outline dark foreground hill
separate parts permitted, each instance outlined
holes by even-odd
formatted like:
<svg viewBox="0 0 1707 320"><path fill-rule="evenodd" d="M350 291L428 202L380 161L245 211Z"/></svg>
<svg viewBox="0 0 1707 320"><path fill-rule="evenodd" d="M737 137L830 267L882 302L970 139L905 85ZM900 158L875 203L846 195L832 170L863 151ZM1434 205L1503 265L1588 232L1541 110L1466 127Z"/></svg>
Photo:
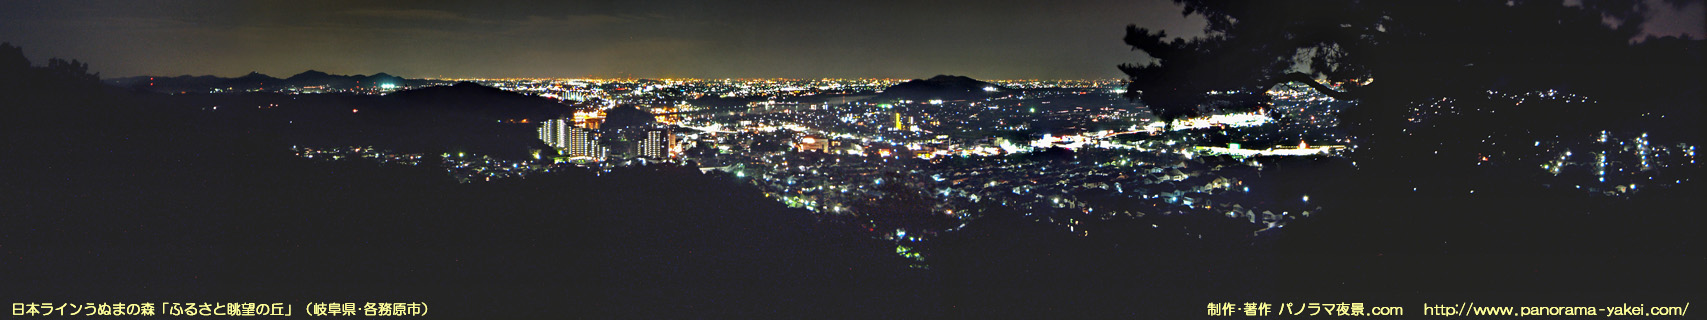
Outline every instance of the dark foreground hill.
<svg viewBox="0 0 1707 320"><path fill-rule="evenodd" d="M557 101L535 96L531 96L469 82L461 82L448 86L435 86L397 92L385 96L386 107L400 111L447 111L465 113L485 120L490 119L542 119L556 117L566 113L569 109Z"/></svg>
<svg viewBox="0 0 1707 320"><path fill-rule="evenodd" d="M151 97L169 102L160 108L182 112L196 121L243 127L247 133L273 136L280 141L306 146L371 146L416 153L467 152L511 158L526 157L531 149L546 148L536 139L537 122L569 112L570 107L549 99L515 93L471 83L461 83L451 86L437 86L397 92L388 95L320 94L287 95L270 93L194 94Z"/></svg>

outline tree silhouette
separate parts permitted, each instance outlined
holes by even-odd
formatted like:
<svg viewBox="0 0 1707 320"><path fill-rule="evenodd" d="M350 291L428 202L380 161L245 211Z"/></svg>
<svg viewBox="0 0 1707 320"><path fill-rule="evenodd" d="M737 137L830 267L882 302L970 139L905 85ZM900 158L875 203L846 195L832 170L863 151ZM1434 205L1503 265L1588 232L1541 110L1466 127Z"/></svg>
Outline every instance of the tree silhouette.
<svg viewBox="0 0 1707 320"><path fill-rule="evenodd" d="M27 71L30 67L30 63L26 56L22 53L22 48L6 42L7 43L0 43L0 74L4 74L10 76L14 76Z"/></svg>
<svg viewBox="0 0 1707 320"><path fill-rule="evenodd" d="M1364 106L1341 116L1350 125L1397 129L1405 111L1398 104L1431 97L1472 95L1487 90L1528 90L1566 88L1610 98L1635 98L1655 90L1631 83L1632 78L1700 69L1698 40L1658 45L1659 41L1633 41L1648 9L1641 1L1589 1L1570 7L1559 1L1262 1L1179 0L1185 15L1200 14L1208 20L1205 37L1190 39L1169 37L1164 31L1128 26L1125 42L1154 60L1144 64L1124 64L1118 67L1130 77L1128 97L1142 100L1162 119L1192 116L1209 109L1248 109L1268 102L1262 92L1281 83L1301 83L1338 100L1359 100ZM1690 47L1694 52L1655 60L1645 46ZM1686 90L1698 82L1661 84ZM1230 94L1207 95L1214 90Z"/></svg>
<svg viewBox="0 0 1707 320"><path fill-rule="evenodd" d="M1357 140L1354 169L1341 180L1275 179L1289 186L1315 184L1311 202L1329 204L1330 217L1288 227L1283 253L1300 254L1331 246L1350 252L1405 252L1449 256L1474 252L1531 252L1548 258L1513 261L1513 265L1542 266L1580 259L1588 247L1624 252L1668 246L1690 231L1676 225L1699 225L1700 216L1671 209L1698 207L1699 186L1686 182L1673 189L1644 194L1637 202L1581 197L1567 186L1547 185L1535 179L1531 168L1484 166L1470 159L1481 151L1523 153L1529 142L1581 139L1612 126L1625 131L1689 128L1658 137L1697 144L1702 69L1702 41L1685 38L1637 38L1649 8L1640 1L1584 1L1575 6L1556 1L1259 1L1177 0L1186 15L1200 14L1208 21L1205 37L1176 39L1161 31L1129 26L1125 42L1154 60L1119 66L1130 78L1128 97L1142 100L1159 117L1171 119L1219 109L1251 108L1269 102L1264 92L1278 84L1302 84L1335 99L1358 102L1339 113L1339 120ZM1285 259L1292 270L1311 270L1320 265L1348 266L1320 274L1369 280L1363 290L1382 290L1396 278L1414 279L1417 286L1456 283L1474 286L1499 282L1537 284L1562 278L1555 275L1524 272L1483 271L1484 263L1451 271L1439 269L1420 270L1351 254ZM1405 120L1412 106L1422 100L1452 98L1459 110L1495 110L1453 117L1420 129ZM1584 95L1602 102L1579 106L1531 101L1521 105L1491 97L1489 90L1515 94L1552 89ZM1676 260L1695 253L1671 255L1658 250L1644 252ZM1614 270L1613 265L1586 265L1574 270ZM1419 272L1437 276L1414 278Z"/></svg>
<svg viewBox="0 0 1707 320"><path fill-rule="evenodd" d="M57 58L51 58L48 62L47 68L43 70L50 76L61 79L70 80L74 82L89 83L94 83L99 81L99 73L93 74L88 73L88 64L75 59L68 61Z"/></svg>

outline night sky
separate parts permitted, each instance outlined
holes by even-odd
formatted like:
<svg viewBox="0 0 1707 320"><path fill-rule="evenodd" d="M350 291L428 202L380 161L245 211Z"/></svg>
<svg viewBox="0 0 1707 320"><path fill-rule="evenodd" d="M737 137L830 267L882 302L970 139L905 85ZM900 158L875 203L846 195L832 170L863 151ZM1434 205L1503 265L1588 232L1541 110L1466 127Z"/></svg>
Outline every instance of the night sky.
<svg viewBox="0 0 1707 320"><path fill-rule="evenodd" d="M1201 35L1202 19L1181 16L1179 7L1166 0L1122 1L868 1L846 2L761 1L543 1L531 2L439 1L0 1L0 39L21 46L38 65L50 57L78 58L106 77L182 74L236 76L252 71L285 77L311 68L336 74L390 73L407 77L859 77L920 78L938 74L964 75L985 79L1059 78L1121 78L1115 65L1140 59L1120 39L1127 24L1168 30L1170 35ZM1651 0L1656 10L1648 26L1648 34L1702 36L1702 3L1696 0L1680 6Z"/></svg>

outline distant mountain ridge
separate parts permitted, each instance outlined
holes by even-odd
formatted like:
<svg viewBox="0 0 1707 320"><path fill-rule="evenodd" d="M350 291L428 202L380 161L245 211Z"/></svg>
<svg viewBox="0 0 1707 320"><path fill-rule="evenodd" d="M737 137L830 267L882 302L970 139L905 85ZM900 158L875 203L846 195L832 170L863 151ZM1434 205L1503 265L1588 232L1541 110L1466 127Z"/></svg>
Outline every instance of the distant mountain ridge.
<svg viewBox="0 0 1707 320"><path fill-rule="evenodd" d="M236 82L251 82L258 83L277 82L283 80L281 79L256 72L252 72L247 75L229 80Z"/></svg>
<svg viewBox="0 0 1707 320"><path fill-rule="evenodd" d="M433 83L433 81L421 79L409 79L382 72L371 75L337 75L315 70L309 70L282 79L257 72L252 72L236 78L227 78L209 75L199 76L184 75L175 77L143 76L109 79L104 81L115 86L168 93L179 93L183 92L202 93L218 90L244 91L253 90L275 90L293 88L318 87L325 90L374 89L388 84L400 87L417 86Z"/></svg>

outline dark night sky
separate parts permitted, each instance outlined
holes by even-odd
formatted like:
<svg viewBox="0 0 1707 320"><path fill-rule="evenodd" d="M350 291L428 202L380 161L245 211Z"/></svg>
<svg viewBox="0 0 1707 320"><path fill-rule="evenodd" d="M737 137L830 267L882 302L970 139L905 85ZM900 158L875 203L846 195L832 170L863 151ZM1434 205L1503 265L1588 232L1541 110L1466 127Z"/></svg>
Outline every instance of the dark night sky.
<svg viewBox="0 0 1707 320"><path fill-rule="evenodd" d="M937 74L956 74L988 79L1045 78L1119 78L1115 65L1140 59L1119 41L1127 24L1168 30L1170 35L1200 35L1202 19L1181 17L1179 8L1166 0L1118 1L855 1L849 2L669 0L665 1L208 1L0 1L0 39L22 46L38 65L50 56L83 59L104 76L209 74L234 77L254 70L282 78L311 68L341 75L387 72L408 77L853 77L921 78ZM1680 9L1651 0L1659 10L1648 28L1650 34L1703 36L1700 0Z"/></svg>

